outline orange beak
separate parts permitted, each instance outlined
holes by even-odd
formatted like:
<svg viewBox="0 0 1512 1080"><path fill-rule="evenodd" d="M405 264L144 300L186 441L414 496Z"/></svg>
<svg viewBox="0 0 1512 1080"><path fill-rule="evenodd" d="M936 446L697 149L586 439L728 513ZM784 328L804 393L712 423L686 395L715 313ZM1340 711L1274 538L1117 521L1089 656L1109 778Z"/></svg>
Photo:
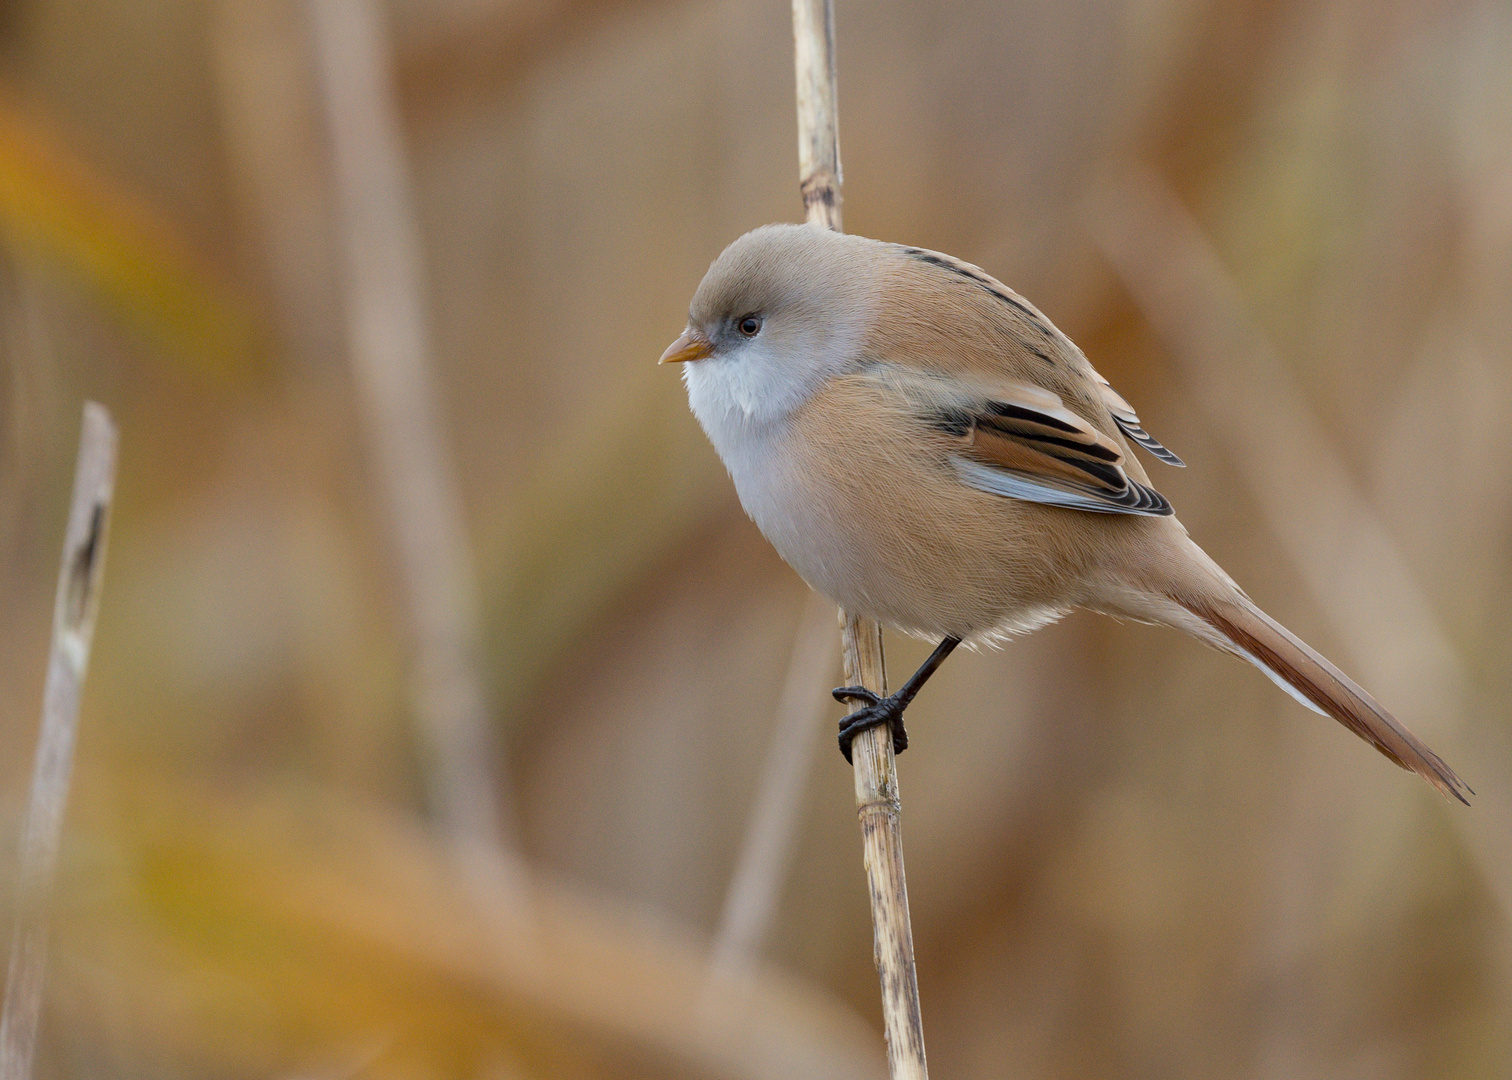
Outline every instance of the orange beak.
<svg viewBox="0 0 1512 1080"><path fill-rule="evenodd" d="M659 360L659 364L692 362L706 358L712 353L713 345L703 334L689 328L666 349Z"/></svg>

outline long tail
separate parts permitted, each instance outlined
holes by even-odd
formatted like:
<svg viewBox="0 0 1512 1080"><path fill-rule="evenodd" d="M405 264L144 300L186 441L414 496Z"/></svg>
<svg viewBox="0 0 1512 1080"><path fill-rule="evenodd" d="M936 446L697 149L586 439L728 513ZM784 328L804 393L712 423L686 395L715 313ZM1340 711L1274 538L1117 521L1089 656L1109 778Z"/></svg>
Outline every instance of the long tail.
<svg viewBox="0 0 1512 1080"><path fill-rule="evenodd" d="M1167 596L1215 634L1198 633L1212 644L1246 658L1304 704L1341 722L1401 767L1417 773L1445 795L1468 805L1467 796L1474 793L1443 760L1396 720L1380 703L1330 662L1252 603L1236 586L1228 596Z"/></svg>

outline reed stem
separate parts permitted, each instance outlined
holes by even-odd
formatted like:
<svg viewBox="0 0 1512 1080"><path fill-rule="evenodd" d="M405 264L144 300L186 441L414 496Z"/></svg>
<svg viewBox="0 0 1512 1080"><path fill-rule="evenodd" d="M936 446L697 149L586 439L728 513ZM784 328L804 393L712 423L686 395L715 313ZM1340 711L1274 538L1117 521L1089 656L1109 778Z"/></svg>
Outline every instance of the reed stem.
<svg viewBox="0 0 1512 1080"><path fill-rule="evenodd" d="M828 690L836 674L835 605L814 591L804 605L777 708L777 722L745 838L731 878L721 919L713 939L711 969L720 975L744 971L758 958L774 917L799 829L801 806L818 745L818 728L831 712Z"/></svg>
<svg viewBox="0 0 1512 1080"><path fill-rule="evenodd" d="M884 725L870 728L857 735L852 745L856 798L863 839L863 858L869 884L874 932L874 957L880 978L884 1029L892 1080L926 1080L927 1072L901 838L901 805L890 729ZM839 153L832 0L793 0L800 179L807 222L841 231L841 169ZM873 621L842 612L842 646L847 684L864 686L880 695L886 693L884 660L880 627Z"/></svg>
<svg viewBox="0 0 1512 1080"><path fill-rule="evenodd" d="M404 612L412 650L411 693L427 756L425 773L434 810L468 864L495 857L513 841L508 801L495 767L498 759L480 662L482 633L475 572L467 540L463 509L432 375L433 351L425 295L422 247L392 76L390 44L384 10L375 0L307 0L324 110L331 139L350 359L403 591Z"/></svg>
<svg viewBox="0 0 1512 1080"><path fill-rule="evenodd" d="M116 465L117 431L105 407L89 401L84 406L81 439L55 603L51 650L44 692L39 739L17 864L17 912L0 1023L0 1080L28 1080L31 1074L40 1015L47 951L47 914L71 772L83 682L89 658L103 568Z"/></svg>

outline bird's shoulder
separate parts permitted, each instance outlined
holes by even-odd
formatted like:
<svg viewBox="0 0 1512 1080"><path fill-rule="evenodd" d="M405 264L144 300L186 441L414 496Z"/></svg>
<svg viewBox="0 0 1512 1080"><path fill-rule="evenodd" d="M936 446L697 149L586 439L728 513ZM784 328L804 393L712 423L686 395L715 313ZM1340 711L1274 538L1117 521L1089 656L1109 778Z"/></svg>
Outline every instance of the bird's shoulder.
<svg viewBox="0 0 1512 1080"><path fill-rule="evenodd" d="M920 248L892 245L881 280L880 316L874 323L866 354L890 366L915 367L927 375L958 378L987 389L995 382L1040 388L1056 396L1062 405L1110 436L1121 434L1102 380L1080 349L1028 300L977 266L944 254Z"/></svg>
<svg viewBox="0 0 1512 1080"><path fill-rule="evenodd" d="M1032 303L981 268L948 255L916 247L886 245L880 281L885 315L874 322L872 355L880 359L978 383L995 379L1017 386L1033 386L1054 394L1060 403L1097 430L1120 441L1127 439L1168 465L1182 467L1183 461L1147 432L1130 404L1098 373L1079 348Z"/></svg>

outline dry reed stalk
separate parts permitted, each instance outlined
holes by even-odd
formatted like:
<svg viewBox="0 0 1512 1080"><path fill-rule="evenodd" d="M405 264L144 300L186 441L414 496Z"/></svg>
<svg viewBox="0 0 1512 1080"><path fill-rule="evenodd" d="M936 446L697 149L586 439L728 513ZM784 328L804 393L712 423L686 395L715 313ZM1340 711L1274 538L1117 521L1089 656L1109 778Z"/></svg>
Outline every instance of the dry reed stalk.
<svg viewBox="0 0 1512 1080"><path fill-rule="evenodd" d="M868 879L874 930L874 958L880 977L884 1027L891 1076L896 1080L925 1080L927 1073L901 838L901 807L891 730L883 724L864 730L853 742L855 792L863 838L863 859ZM793 0L799 155L801 190L808 222L841 231L841 169L839 155L832 0ZM842 648L846 683L886 694L885 669L880 626L873 621L842 613Z"/></svg>
<svg viewBox="0 0 1512 1080"><path fill-rule="evenodd" d="M374 0L309 0L308 8L334 162L349 353L401 581L414 662L411 677L414 707L430 759L425 770L433 806L470 870L478 870L498 852L506 836L505 803L491 770L496 758L479 661L481 635L476 586L452 464L443 439L440 412L429 371L432 356L419 235L391 67L391 48L383 15Z"/></svg>
<svg viewBox="0 0 1512 1080"><path fill-rule="evenodd" d="M717 974L734 974L749 966L758 957L774 916L797 830L801 800L811 771L818 728L830 712L828 691L835 673L835 605L819 594L811 591L801 616L777 708L777 721L742 849L730 882L721 919L713 940L711 970Z"/></svg>
<svg viewBox="0 0 1512 1080"><path fill-rule="evenodd" d="M1240 290L1201 227L1161 176L1133 167L1095 192L1085 208L1087 228L1150 324L1169 345L1215 434L1225 444L1270 527L1370 684L1451 760L1466 762L1493 776L1507 774L1512 754L1494 725L1467 726L1468 709L1477 696L1467 666L1386 522L1355 483L1275 346L1247 313ZM1332 849L1327 833L1350 828L1342 819L1354 812L1353 835L1401 836L1418 797L1404 786L1362 810L1340 805L1323 761L1306 760L1273 876L1284 881L1257 963L1273 989L1272 1016L1256 1015L1257 1076L1295 1076L1299 1051L1296 1034L1308 1021L1297 996L1287 992L1308 951L1322 948L1338 872L1332 860L1314 853ZM1512 813L1506 793L1484 784L1471 813L1451 813L1450 820L1505 911L1512 910L1512 862L1507 859ZM1503 948L1495 958L1504 981L1512 970L1512 954Z"/></svg>
<svg viewBox="0 0 1512 1080"><path fill-rule="evenodd" d="M1108 184L1088 202L1087 227L1152 326L1172 346L1197 400L1232 455L1271 528L1371 685L1451 760L1467 762L1488 776L1512 772L1512 750L1494 724L1467 724L1468 709L1477 696L1468 668L1388 526L1362 493L1271 342L1247 314L1240 291L1200 227L1164 180L1147 170L1132 170ZM1488 783L1476 796L1474 812L1449 816L1505 910L1512 911L1512 862L1506 854L1512 833L1512 797ZM1371 828L1382 829L1383 806L1370 809Z"/></svg>
<svg viewBox="0 0 1512 1080"><path fill-rule="evenodd" d="M84 405L81 438L55 602L51 649L44 692L39 739L17 865L17 912L0 1023L0 1080L27 1080L31 1073L41 1004L47 948L47 903L52 884L72 764L83 680L87 669L102 577L116 463L117 432L106 408L93 402Z"/></svg>

